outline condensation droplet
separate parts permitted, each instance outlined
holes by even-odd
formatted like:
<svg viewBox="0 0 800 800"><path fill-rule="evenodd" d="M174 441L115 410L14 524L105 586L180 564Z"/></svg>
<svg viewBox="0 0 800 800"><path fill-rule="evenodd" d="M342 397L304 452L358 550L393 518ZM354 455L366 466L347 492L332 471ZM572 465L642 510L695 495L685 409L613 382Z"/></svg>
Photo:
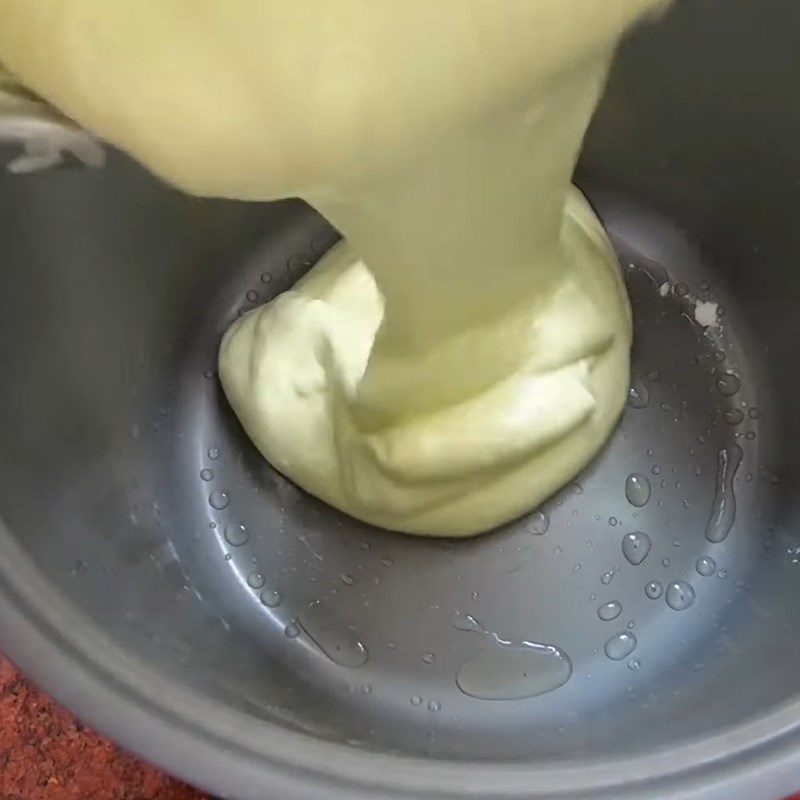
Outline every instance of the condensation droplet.
<svg viewBox="0 0 800 800"><path fill-rule="evenodd" d="M343 574L339 577L343 583L348 586L352 586L355 582L355 578L349 574Z"/></svg>
<svg viewBox="0 0 800 800"><path fill-rule="evenodd" d="M200 475L201 479L207 482L213 480L214 474L212 470L207 468L205 468L200 471Z"/></svg>
<svg viewBox="0 0 800 800"><path fill-rule="evenodd" d="M605 603L598 608L598 615L601 620L608 622L618 618L622 612L622 605L617 601L612 601Z"/></svg>
<svg viewBox="0 0 800 800"><path fill-rule="evenodd" d="M246 292L246 299L251 302L256 302L259 298L259 293L255 290L251 289Z"/></svg>
<svg viewBox="0 0 800 800"><path fill-rule="evenodd" d="M414 706L420 706L424 702L422 697L418 695L417 695L410 697L410 703Z"/></svg>
<svg viewBox="0 0 800 800"><path fill-rule="evenodd" d="M268 272L263 272L260 277L261 281L266 284L271 282L273 278L273 276Z"/></svg>
<svg viewBox="0 0 800 800"><path fill-rule="evenodd" d="M613 580L618 570L618 567L612 570L605 573L601 576L601 583L606 586L610 584Z"/></svg>
<svg viewBox="0 0 800 800"><path fill-rule="evenodd" d="M215 510L222 510L228 507L230 503L230 496L226 490L215 490L210 493L209 498L209 503Z"/></svg>
<svg viewBox="0 0 800 800"><path fill-rule="evenodd" d="M648 598L653 600L659 599L663 593L663 585L658 581L649 581L645 587L645 593Z"/></svg>
<svg viewBox="0 0 800 800"><path fill-rule="evenodd" d="M637 646L637 640L634 634L626 632L621 632L611 637L606 643L604 647L604 652L609 659L616 661L624 660L634 652Z"/></svg>
<svg viewBox="0 0 800 800"><path fill-rule="evenodd" d="M432 712L439 712L442 707L440 702L435 700L431 700L428 704L428 710Z"/></svg>
<svg viewBox="0 0 800 800"><path fill-rule="evenodd" d="M691 584L685 581L678 581L670 584L667 589L666 594L666 601L668 606L674 610L679 611L685 610L692 606L696 597L694 589Z"/></svg>
<svg viewBox="0 0 800 800"><path fill-rule="evenodd" d="M422 661L427 664L433 664L435 661L435 654L429 652L422 655Z"/></svg>
<svg viewBox="0 0 800 800"><path fill-rule="evenodd" d="M642 507L647 504L651 496L652 489L649 479L640 473L633 473L626 478L625 491L626 498L630 504L637 508Z"/></svg>
<svg viewBox="0 0 800 800"><path fill-rule="evenodd" d="M738 425L743 422L744 418L743 412L739 409L734 408L726 410L724 414L724 418L727 423L731 425Z"/></svg>
<svg viewBox="0 0 800 800"><path fill-rule="evenodd" d="M617 518L613 516L612 516L608 518L608 523L611 527L615 527L617 526L619 522Z"/></svg>
<svg viewBox="0 0 800 800"><path fill-rule="evenodd" d="M713 558L706 556L698 558L695 566L698 574L704 577L709 577L715 574L716 570L716 563Z"/></svg>
<svg viewBox="0 0 800 800"><path fill-rule="evenodd" d="M752 420L756 420L760 418L760 411L757 407L753 407L748 410L748 417Z"/></svg>
<svg viewBox="0 0 800 800"><path fill-rule="evenodd" d="M641 668L641 661L635 658L628 661L628 668L632 671L639 671Z"/></svg>
<svg viewBox="0 0 800 800"><path fill-rule="evenodd" d="M706 538L713 543L719 543L725 540L729 534L735 522L736 514L736 499L734 489L734 479L743 458L743 450L738 444L732 444L718 451L718 465L715 495L709 520L706 529Z"/></svg>
<svg viewBox="0 0 800 800"><path fill-rule="evenodd" d="M215 447L210 447L207 452L208 458L211 460L217 460L220 455L219 449Z"/></svg>
<svg viewBox="0 0 800 800"><path fill-rule="evenodd" d="M224 530L224 538L231 546L238 547L242 546L248 542L249 538L249 534L245 525L241 523L226 523Z"/></svg>
<svg viewBox="0 0 800 800"><path fill-rule="evenodd" d="M724 373L717 379L717 388L720 394L727 397L735 395L739 391L741 383L737 375L730 373Z"/></svg>
<svg viewBox="0 0 800 800"><path fill-rule="evenodd" d="M342 622L337 613L320 602L314 602L301 612L298 622L302 628L325 655L333 662L345 667L356 669L367 663L369 656L367 648L361 640L355 628Z"/></svg>
<svg viewBox="0 0 800 800"><path fill-rule="evenodd" d="M286 637L290 639L296 639L300 634L300 629L296 622L293 621L286 625L284 632Z"/></svg>
<svg viewBox="0 0 800 800"><path fill-rule="evenodd" d="M265 579L262 573L254 572L248 575L247 580L248 585L253 589L258 590L262 588L265 584Z"/></svg>
<svg viewBox="0 0 800 800"><path fill-rule="evenodd" d="M634 566L638 566L646 559L652 548L652 541L649 535L640 531L637 531L626 534L622 541L622 552L627 561Z"/></svg>
<svg viewBox="0 0 800 800"><path fill-rule="evenodd" d="M546 512L538 511L531 516L531 528L534 534L539 535L543 535L548 532L550 525L550 517Z"/></svg>
<svg viewBox="0 0 800 800"><path fill-rule="evenodd" d="M261 603L268 608L274 608L279 606L282 600L281 594L276 590L267 590L262 593L260 597Z"/></svg>
<svg viewBox="0 0 800 800"><path fill-rule="evenodd" d="M627 403L629 407L636 409L643 409L647 407L650 401L650 392L647 386L640 380L635 380L630 387L629 390Z"/></svg>

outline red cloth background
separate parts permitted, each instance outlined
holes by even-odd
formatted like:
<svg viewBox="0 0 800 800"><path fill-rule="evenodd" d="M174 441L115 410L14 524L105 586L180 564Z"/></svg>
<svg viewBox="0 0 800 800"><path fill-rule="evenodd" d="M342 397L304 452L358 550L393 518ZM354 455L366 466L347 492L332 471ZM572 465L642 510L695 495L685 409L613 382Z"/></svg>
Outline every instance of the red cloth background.
<svg viewBox="0 0 800 800"><path fill-rule="evenodd" d="M5 800L209 800L206 795L169 778L154 768L143 764L92 732L86 730L70 715L25 681L11 664L0 656L0 799Z"/></svg>
<svg viewBox="0 0 800 800"><path fill-rule="evenodd" d="M139 762L96 734L86 730L70 715L25 681L14 667L0 655L0 799L5 800L211 800L207 796L166 776L158 770ZM789 800L800 800L799 794Z"/></svg>

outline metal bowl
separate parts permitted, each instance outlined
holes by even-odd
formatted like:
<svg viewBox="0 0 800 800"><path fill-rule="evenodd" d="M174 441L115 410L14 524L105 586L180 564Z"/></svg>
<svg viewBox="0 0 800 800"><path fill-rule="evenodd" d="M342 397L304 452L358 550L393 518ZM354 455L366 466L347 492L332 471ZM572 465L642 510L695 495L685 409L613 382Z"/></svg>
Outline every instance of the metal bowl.
<svg viewBox="0 0 800 800"><path fill-rule="evenodd" d="M635 308L634 392L619 429L602 455L543 509L550 519L534 515L471 542L429 541L389 534L355 522L307 496L263 463L224 403L214 372L219 335L236 315L287 288L336 240L335 231L299 201L262 205L197 201L166 188L118 154L103 169L0 178L0 513L0 643L9 656L81 717L132 750L224 798L642 798L775 798L800 784L800 542L797 536L800 422L795 372L800 338L800 235L795 212L800 176L800 108L794 95L800 6L779 0L682 0L659 26L641 30L626 44L590 137L579 177L608 226L618 250ZM554 692L512 700L477 699L458 688L463 666L504 646L524 650L524 641L558 645L571 658L572 677ZM638 566L622 552L627 533L647 532L652 549ZM629 503L631 474L652 487L645 505ZM509 678L508 667L495 663L482 679Z"/></svg>

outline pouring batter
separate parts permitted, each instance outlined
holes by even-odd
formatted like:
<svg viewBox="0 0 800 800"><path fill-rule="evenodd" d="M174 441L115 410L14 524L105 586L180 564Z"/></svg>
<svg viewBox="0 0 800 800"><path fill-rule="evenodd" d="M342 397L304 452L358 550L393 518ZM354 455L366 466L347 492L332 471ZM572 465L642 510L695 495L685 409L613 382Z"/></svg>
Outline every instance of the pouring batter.
<svg viewBox="0 0 800 800"><path fill-rule="evenodd" d="M617 38L639 16L659 0L407 0L403 2L243 0L142 0L132 3L91 0L0 0L0 58L27 84L93 131L122 147L174 184L195 194L254 199L302 196L338 227L345 237L295 288L237 321L223 337L218 368L226 395L251 439L270 462L305 489L358 518L398 531L464 537L486 530L530 510L577 473L601 448L621 412L628 386L630 311L613 252L596 217L570 181L584 133L603 87Z"/></svg>

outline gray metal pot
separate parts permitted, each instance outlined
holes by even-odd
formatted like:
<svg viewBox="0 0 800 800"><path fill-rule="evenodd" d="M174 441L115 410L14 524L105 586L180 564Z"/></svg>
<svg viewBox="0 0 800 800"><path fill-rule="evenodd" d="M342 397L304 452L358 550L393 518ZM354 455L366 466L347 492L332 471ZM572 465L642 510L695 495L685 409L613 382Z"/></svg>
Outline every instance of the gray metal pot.
<svg viewBox="0 0 800 800"><path fill-rule="evenodd" d="M459 543L423 541L370 530L302 494L260 460L226 407L213 373L219 336L239 310L265 301L291 284L336 238L323 220L297 201L264 206L191 200L161 185L119 155L106 168L0 178L0 513L0 645L27 673L92 725L147 758L225 798L636 798L775 800L800 784L800 560L797 534L800 424L795 371L800 342L798 37L800 5L779 0L683 0L660 26L641 31L626 46L588 143L581 179L612 232L636 307L635 394L612 444L578 481L547 503L545 516L529 517L479 540ZM572 677L556 691L513 701L476 699L458 690L456 674L499 640L556 643L572 658ZM626 500L626 478L633 473L650 482L651 498L641 507ZM632 531L646 531L653 545L641 564L621 542ZM464 631L467 614L497 637ZM621 615L604 622L597 609L614 601ZM637 647L619 661L619 632Z"/></svg>

